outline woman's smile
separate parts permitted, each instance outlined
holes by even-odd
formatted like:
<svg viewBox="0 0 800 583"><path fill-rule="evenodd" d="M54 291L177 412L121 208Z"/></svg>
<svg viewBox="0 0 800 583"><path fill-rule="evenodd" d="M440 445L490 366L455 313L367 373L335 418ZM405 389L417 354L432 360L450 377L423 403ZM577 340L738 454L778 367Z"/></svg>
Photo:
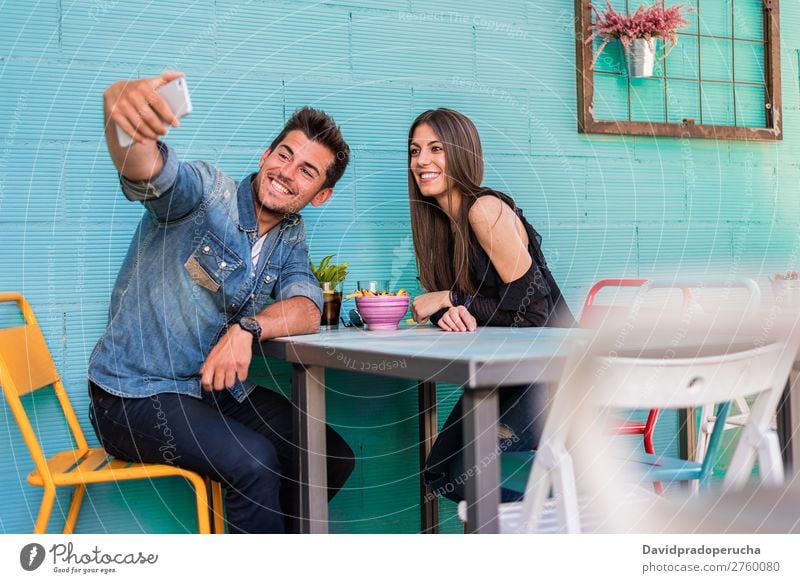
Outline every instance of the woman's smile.
<svg viewBox="0 0 800 583"><path fill-rule="evenodd" d="M443 143L430 126L426 124L421 124L414 133L409 148L409 154L411 161L411 169L421 193L425 196L436 196L446 192L448 185L446 177L446 157Z"/></svg>

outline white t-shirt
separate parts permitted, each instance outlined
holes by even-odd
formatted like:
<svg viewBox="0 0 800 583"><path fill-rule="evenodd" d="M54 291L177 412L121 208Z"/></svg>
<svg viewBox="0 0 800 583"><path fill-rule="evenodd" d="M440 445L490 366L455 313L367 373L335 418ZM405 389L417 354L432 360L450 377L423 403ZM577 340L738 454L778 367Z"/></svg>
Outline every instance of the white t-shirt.
<svg viewBox="0 0 800 583"><path fill-rule="evenodd" d="M251 273L254 274L257 268L260 256L266 236L266 233L255 242L251 249L252 269Z"/></svg>

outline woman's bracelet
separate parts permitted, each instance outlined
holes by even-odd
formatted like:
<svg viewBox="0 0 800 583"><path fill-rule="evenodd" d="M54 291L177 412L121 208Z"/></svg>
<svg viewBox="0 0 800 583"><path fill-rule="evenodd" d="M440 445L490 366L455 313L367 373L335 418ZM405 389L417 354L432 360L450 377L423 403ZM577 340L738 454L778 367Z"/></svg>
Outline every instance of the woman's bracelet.
<svg viewBox="0 0 800 583"><path fill-rule="evenodd" d="M450 301L453 306L458 306L463 305L468 311L473 301L473 296L468 294L461 294L455 290L450 290Z"/></svg>

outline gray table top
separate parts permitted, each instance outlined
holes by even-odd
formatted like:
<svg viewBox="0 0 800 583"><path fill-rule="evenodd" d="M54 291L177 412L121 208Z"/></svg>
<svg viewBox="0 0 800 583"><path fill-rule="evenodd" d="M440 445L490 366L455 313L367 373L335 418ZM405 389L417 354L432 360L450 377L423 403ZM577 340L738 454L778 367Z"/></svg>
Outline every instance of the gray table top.
<svg viewBox="0 0 800 583"><path fill-rule="evenodd" d="M583 332L573 329L541 328L479 328L476 332L452 333L428 326L412 326L389 332L347 328L309 335L278 338L261 344L262 354L301 364L379 375L460 384L466 389L538 382L553 382L558 380L571 339Z"/></svg>

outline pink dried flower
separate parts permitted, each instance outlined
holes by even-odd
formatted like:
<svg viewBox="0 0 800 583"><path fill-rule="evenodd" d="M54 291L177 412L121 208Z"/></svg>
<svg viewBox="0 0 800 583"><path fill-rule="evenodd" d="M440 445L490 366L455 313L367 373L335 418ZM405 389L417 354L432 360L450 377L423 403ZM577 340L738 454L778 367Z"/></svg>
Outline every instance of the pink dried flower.
<svg viewBox="0 0 800 583"><path fill-rule="evenodd" d="M686 8L686 3L666 8L663 1L659 4L648 6L642 3L633 14L629 12L624 16L615 10L608 0L606 0L607 8L601 13L593 5L592 9L596 16L594 24L595 31L586 42L592 42L598 35L604 41L595 55L592 65L593 67L602 51L609 42L615 39L619 39L626 51L635 39L643 38L647 40L658 38L662 39L670 46L663 58L667 56L677 43L678 39L677 30L690 24L685 18L695 8Z"/></svg>

